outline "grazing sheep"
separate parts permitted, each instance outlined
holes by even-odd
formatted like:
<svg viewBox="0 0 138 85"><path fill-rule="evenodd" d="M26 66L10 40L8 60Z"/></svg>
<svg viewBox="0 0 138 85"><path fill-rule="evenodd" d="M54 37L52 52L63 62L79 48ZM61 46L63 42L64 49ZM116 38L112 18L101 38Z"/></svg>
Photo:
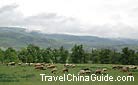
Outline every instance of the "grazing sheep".
<svg viewBox="0 0 138 85"><path fill-rule="evenodd" d="M81 69L85 71L85 74L90 74L91 72L92 71L88 68L84 68L86 69Z"/></svg>
<svg viewBox="0 0 138 85"><path fill-rule="evenodd" d="M43 65L41 63L37 63L34 65L35 69L44 70L45 70Z"/></svg>
<svg viewBox="0 0 138 85"><path fill-rule="evenodd" d="M107 71L107 68L103 68L102 71L105 72Z"/></svg>
<svg viewBox="0 0 138 85"><path fill-rule="evenodd" d="M6 65L9 66L15 66L15 62L10 62Z"/></svg>
<svg viewBox="0 0 138 85"><path fill-rule="evenodd" d="M54 68L57 66L55 65L51 64L53 65L47 66L47 68L51 68L49 69Z"/></svg>
<svg viewBox="0 0 138 85"><path fill-rule="evenodd" d="M137 69L136 65L134 68L131 69Z"/></svg>
<svg viewBox="0 0 138 85"><path fill-rule="evenodd" d="M117 70L118 68L118 70L123 68L123 66L113 66L112 69Z"/></svg>
<svg viewBox="0 0 138 85"><path fill-rule="evenodd" d="M64 67L70 67L70 64L64 64Z"/></svg>
<svg viewBox="0 0 138 85"><path fill-rule="evenodd" d="M63 71L63 73L68 72L68 70L69 69L65 68L61 71Z"/></svg>
<svg viewBox="0 0 138 85"><path fill-rule="evenodd" d="M102 70L101 69L97 69L95 72L95 74L101 74L102 72Z"/></svg>
<svg viewBox="0 0 138 85"><path fill-rule="evenodd" d="M66 68L71 67L73 68L77 66L74 64L64 64L64 67L68 67Z"/></svg>
<svg viewBox="0 0 138 85"><path fill-rule="evenodd" d="M50 64L45 64L46 67L50 66Z"/></svg>
<svg viewBox="0 0 138 85"><path fill-rule="evenodd" d="M90 70L86 70L85 73L86 74L90 74L92 72Z"/></svg>
<svg viewBox="0 0 138 85"><path fill-rule="evenodd" d="M51 73L55 73L57 70L56 66L55 69L54 67L51 71Z"/></svg>
<svg viewBox="0 0 138 85"><path fill-rule="evenodd" d="M78 75L86 74L85 73L85 71L84 70L80 70L78 73Z"/></svg>
<svg viewBox="0 0 138 85"><path fill-rule="evenodd" d="M29 66L33 66L35 64L33 63L29 63Z"/></svg>
<svg viewBox="0 0 138 85"><path fill-rule="evenodd" d="M42 66L41 63L37 63L33 66L37 67L38 66Z"/></svg>
<svg viewBox="0 0 138 85"><path fill-rule="evenodd" d="M77 66L75 64L71 64L71 67L74 68Z"/></svg>
<svg viewBox="0 0 138 85"><path fill-rule="evenodd" d="M129 72L129 67L123 67L121 70L124 72Z"/></svg>
<svg viewBox="0 0 138 85"><path fill-rule="evenodd" d="M83 69L78 72L79 75L86 74L90 74L92 72L87 68L85 69Z"/></svg>
<svg viewBox="0 0 138 85"><path fill-rule="evenodd" d="M18 63L19 66L23 65L21 64L23 63Z"/></svg>
<svg viewBox="0 0 138 85"><path fill-rule="evenodd" d="M122 69L124 67L122 66L118 66L118 69Z"/></svg>
<svg viewBox="0 0 138 85"><path fill-rule="evenodd" d="M114 66L113 65L112 69L116 69L118 67Z"/></svg>
<svg viewBox="0 0 138 85"><path fill-rule="evenodd" d="M132 73L128 73L129 76L132 76Z"/></svg>
<svg viewBox="0 0 138 85"><path fill-rule="evenodd" d="M103 68L101 72L103 74L107 74L107 70L108 72L107 68Z"/></svg>
<svg viewBox="0 0 138 85"><path fill-rule="evenodd" d="M45 66L40 65L42 66L36 66L35 69L41 70L45 70L44 67Z"/></svg>
<svg viewBox="0 0 138 85"><path fill-rule="evenodd" d="M28 64L30 63L25 63L26 66L30 65Z"/></svg>
<svg viewBox="0 0 138 85"><path fill-rule="evenodd" d="M137 66L136 66L132 65L134 66L129 66L129 69L137 69Z"/></svg>

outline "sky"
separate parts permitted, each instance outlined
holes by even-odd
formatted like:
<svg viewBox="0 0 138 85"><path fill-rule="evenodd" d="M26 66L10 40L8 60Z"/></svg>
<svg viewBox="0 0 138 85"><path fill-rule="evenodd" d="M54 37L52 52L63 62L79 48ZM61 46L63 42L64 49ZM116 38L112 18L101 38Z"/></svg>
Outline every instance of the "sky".
<svg viewBox="0 0 138 85"><path fill-rule="evenodd" d="M33 30L38 30L44 33L61 33L66 34L83 35L87 35L103 37L116 38L129 38L138 39L138 10L138 0L0 0L0 26L12 26L23 27L30 31Z"/></svg>

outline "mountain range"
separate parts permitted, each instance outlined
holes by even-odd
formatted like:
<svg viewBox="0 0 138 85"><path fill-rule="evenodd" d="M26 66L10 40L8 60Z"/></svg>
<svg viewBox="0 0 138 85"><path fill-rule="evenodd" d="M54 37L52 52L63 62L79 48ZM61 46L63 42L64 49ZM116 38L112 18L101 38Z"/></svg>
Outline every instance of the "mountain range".
<svg viewBox="0 0 138 85"><path fill-rule="evenodd" d="M133 39L117 38L106 38L94 36L78 36L74 35L60 34L53 34L43 33L39 31L28 31L24 28L16 27L0 27L0 47L2 48L13 47L17 49L19 49L23 47L25 47L29 44L34 44L39 46L43 48L50 47L55 48L59 48L57 47L63 46L68 49L72 48L75 44L83 44L85 48L86 49L99 48L105 48L116 49L120 49L124 47L129 47L133 49L137 49L138 47L138 41L137 39Z"/></svg>

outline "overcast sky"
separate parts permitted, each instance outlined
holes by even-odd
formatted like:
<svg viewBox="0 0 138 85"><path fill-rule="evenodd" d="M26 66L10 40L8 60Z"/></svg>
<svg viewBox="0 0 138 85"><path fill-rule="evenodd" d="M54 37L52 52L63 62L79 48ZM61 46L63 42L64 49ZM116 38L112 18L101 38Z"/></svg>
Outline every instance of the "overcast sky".
<svg viewBox="0 0 138 85"><path fill-rule="evenodd" d="M0 0L0 26L13 26L24 27L28 29L29 30L39 30L45 33L64 33L82 35L88 35L104 37L108 37L113 38L111 37L118 38L131 38L138 39L138 0Z"/></svg>

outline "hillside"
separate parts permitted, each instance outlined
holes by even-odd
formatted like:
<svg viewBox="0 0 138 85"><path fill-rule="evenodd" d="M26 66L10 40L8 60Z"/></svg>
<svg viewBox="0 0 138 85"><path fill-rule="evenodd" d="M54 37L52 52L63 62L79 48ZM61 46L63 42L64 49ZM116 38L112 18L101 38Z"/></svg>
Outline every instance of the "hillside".
<svg viewBox="0 0 138 85"><path fill-rule="evenodd" d="M19 48L24 47L29 44L34 44L44 48L47 47L51 47L55 48L61 46L63 46L69 49L70 48L75 44L83 44L86 48L90 49L91 48L109 48L120 49L121 47L125 47L127 46L131 48L137 49L138 47L138 42L137 40L129 39L116 39L102 38L94 36L76 36L72 35L58 34L46 34L39 32L35 31L29 32L24 29L25 28L11 27L0 27L0 47L6 48L9 47Z"/></svg>

